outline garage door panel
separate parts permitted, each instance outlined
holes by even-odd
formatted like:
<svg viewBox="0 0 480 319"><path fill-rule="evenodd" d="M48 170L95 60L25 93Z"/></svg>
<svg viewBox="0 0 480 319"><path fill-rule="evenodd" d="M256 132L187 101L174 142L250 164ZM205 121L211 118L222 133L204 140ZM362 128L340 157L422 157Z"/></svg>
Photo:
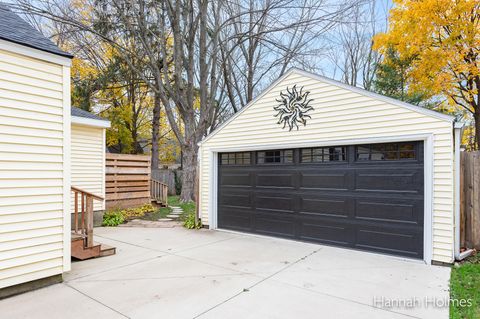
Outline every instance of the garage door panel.
<svg viewBox="0 0 480 319"><path fill-rule="evenodd" d="M276 188L294 188L294 172L290 173L260 173L256 174L256 187L263 188L261 187Z"/></svg>
<svg viewBox="0 0 480 319"><path fill-rule="evenodd" d="M251 174L253 173L243 172L237 172L233 171L235 172L225 172L221 174L221 178L220 182L223 187L251 187Z"/></svg>
<svg viewBox="0 0 480 319"><path fill-rule="evenodd" d="M423 257L423 248L418 248L423 246L423 233L411 231L404 229L400 230L396 228L392 228L384 227L380 229L372 227L368 228L362 228L358 227L356 231L356 242L355 247L363 249L412 257L415 258L419 258Z"/></svg>
<svg viewBox="0 0 480 319"><path fill-rule="evenodd" d="M284 216L276 214L260 213L256 213L254 219L254 232L267 235L271 235L290 238L295 238L295 220L293 216Z"/></svg>
<svg viewBox="0 0 480 319"><path fill-rule="evenodd" d="M313 241L322 243L338 245L345 246L352 246L353 239L352 236L352 226L347 224L337 223L330 221L319 221L318 219L314 219L302 218L299 231L300 235L300 239L309 241Z"/></svg>
<svg viewBox="0 0 480 319"><path fill-rule="evenodd" d="M381 192L396 192L418 194L423 193L423 170L417 169L413 171L410 169L408 170L396 168L390 168L392 169L358 170L355 177L355 189L372 192L378 191Z"/></svg>
<svg viewBox="0 0 480 319"><path fill-rule="evenodd" d="M245 231L250 231L252 222L252 217L253 213L251 211L244 209L229 206L227 207L222 207L222 205L219 209L225 212L218 216L218 220L219 224L226 228L234 230Z"/></svg>
<svg viewBox="0 0 480 319"><path fill-rule="evenodd" d="M295 200L293 196L287 194L283 195L279 194L280 195L268 194L257 194L255 197L256 209L259 210L276 212L288 212L293 213L295 206Z"/></svg>
<svg viewBox="0 0 480 319"><path fill-rule="evenodd" d="M252 206L252 202L253 202L251 193L234 193L224 192L220 197L219 204L226 207L231 207L233 206L238 207L242 207L250 209Z"/></svg>
<svg viewBox="0 0 480 319"><path fill-rule="evenodd" d="M305 197L301 198L300 203L300 214L304 215L321 216L330 216L343 218L347 218L351 213L350 202L351 204L352 199L343 197L319 196L317 197Z"/></svg>
<svg viewBox="0 0 480 319"><path fill-rule="evenodd" d="M401 223L422 224L423 226L423 200L401 200L389 198L382 199L376 198L363 198L355 200L355 217L358 219L364 219L372 221L385 221Z"/></svg>
<svg viewBox="0 0 480 319"><path fill-rule="evenodd" d="M300 173L300 188L317 189L347 190L349 187L349 181L353 172L337 171L325 170L320 172L315 173L311 172Z"/></svg>

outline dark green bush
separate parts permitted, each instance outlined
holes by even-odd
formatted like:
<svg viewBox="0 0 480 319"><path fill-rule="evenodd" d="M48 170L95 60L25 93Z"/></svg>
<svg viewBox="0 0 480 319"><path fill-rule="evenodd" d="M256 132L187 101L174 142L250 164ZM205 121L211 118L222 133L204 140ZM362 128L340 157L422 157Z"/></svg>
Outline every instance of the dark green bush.
<svg viewBox="0 0 480 319"><path fill-rule="evenodd" d="M123 211L112 211L110 212L106 212L103 217L103 219L102 226L113 227L118 226L118 225L123 223L125 219L124 218L122 212Z"/></svg>

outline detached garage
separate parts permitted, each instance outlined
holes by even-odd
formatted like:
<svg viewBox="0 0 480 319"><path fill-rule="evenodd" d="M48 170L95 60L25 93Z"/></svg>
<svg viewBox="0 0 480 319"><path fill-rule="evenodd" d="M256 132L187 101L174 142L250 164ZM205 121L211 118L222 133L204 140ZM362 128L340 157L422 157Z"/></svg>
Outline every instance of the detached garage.
<svg viewBox="0 0 480 319"><path fill-rule="evenodd" d="M372 93L303 71L293 69L279 79L262 94L205 139L200 146L200 210L202 221L212 229L216 228L313 242L425 260L450 263L454 260L455 234L455 218L458 211L457 170L461 125L449 116Z"/></svg>

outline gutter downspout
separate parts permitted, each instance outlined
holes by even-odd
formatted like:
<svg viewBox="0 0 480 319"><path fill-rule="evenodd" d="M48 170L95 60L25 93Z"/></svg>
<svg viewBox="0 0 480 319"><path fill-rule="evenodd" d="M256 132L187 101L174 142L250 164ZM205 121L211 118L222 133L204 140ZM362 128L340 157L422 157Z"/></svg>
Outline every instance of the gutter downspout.
<svg viewBox="0 0 480 319"><path fill-rule="evenodd" d="M455 260L460 261L471 255L473 252L472 248L460 253L460 236L461 238L460 229L460 164L460 152L461 138L463 131L464 127L464 123L460 122L454 122L454 160L455 166L454 170L455 172L454 176L455 194L454 210L455 214L454 223L455 234L454 247L454 254Z"/></svg>

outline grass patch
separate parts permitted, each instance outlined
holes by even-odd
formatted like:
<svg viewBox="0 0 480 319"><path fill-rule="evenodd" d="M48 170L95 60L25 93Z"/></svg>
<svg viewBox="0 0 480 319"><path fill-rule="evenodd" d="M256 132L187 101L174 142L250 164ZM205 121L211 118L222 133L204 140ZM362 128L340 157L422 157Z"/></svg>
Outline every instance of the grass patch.
<svg viewBox="0 0 480 319"><path fill-rule="evenodd" d="M168 207L160 207L162 208L158 208L153 212L145 214L141 219L155 221L159 219L164 218L171 213L172 209Z"/></svg>
<svg viewBox="0 0 480 319"><path fill-rule="evenodd" d="M456 302L451 302L450 307L450 319L461 319L480 318L480 254L467 258L467 260L457 265L452 268L450 283L450 298L453 300L470 300L472 304L465 306L461 306Z"/></svg>
<svg viewBox="0 0 480 319"><path fill-rule="evenodd" d="M183 209L183 213L180 218L182 220L184 227L188 228L189 229L198 229L202 227L202 226L201 222L195 222L195 217L196 207L195 202L192 201L184 203L180 202L180 200L179 196L170 196L168 199L168 203L170 207L173 206L177 206L182 208Z"/></svg>
<svg viewBox="0 0 480 319"><path fill-rule="evenodd" d="M180 197L178 196L168 196L168 205L171 206L179 206L181 205L180 201Z"/></svg>

